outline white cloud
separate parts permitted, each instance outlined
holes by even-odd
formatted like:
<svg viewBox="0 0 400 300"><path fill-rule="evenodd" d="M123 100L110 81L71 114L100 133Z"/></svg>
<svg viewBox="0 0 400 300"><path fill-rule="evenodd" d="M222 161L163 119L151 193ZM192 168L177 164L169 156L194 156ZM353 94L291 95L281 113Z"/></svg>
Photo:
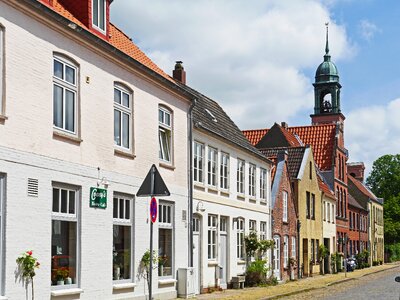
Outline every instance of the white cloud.
<svg viewBox="0 0 400 300"><path fill-rule="evenodd" d="M312 83L314 79L306 77L303 70L315 70L323 58L325 43L325 22L330 21L330 52L334 61L351 57L354 53L354 47L347 38L345 28L337 24L330 17L328 9L324 4L315 0L290 1L272 0L254 0L250 2L237 0L203 0L199 1L171 0L167 3L163 0L134 0L130 1L114 1L111 7L112 15L112 22L121 28L162 68L168 73L172 72L175 60L182 60L187 73L188 84L219 102L241 129L270 126L275 121L293 121L299 112L307 114L311 113L314 104Z"/></svg>
<svg viewBox="0 0 400 300"><path fill-rule="evenodd" d="M359 28L362 38L369 42L370 41L373 39L376 34L381 32L381 29L376 26L375 24L370 21L366 20L361 20L359 24Z"/></svg>
<svg viewBox="0 0 400 300"><path fill-rule="evenodd" d="M350 161L363 161L366 166L366 173L370 172L374 160L385 154L395 154L400 153L400 97L390 102L384 106L371 106L358 109L353 111L348 114L346 122L346 134L345 138L350 154Z"/></svg>

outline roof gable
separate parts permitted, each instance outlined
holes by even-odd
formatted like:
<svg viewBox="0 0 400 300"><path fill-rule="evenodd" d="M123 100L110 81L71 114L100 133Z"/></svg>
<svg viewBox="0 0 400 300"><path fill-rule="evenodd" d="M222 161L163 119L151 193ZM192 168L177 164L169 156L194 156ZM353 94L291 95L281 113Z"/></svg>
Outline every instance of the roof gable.
<svg viewBox="0 0 400 300"><path fill-rule="evenodd" d="M301 144L294 134L288 131L277 123L275 123L271 128L261 139L256 145L257 148L264 148L285 147L294 147L301 146Z"/></svg>
<svg viewBox="0 0 400 300"><path fill-rule="evenodd" d="M303 159L307 147L282 147L280 148L260 149L261 153L262 153L267 157L276 157L279 151L286 150L288 151L288 161L287 159L289 174L291 179L293 179L297 178Z"/></svg>

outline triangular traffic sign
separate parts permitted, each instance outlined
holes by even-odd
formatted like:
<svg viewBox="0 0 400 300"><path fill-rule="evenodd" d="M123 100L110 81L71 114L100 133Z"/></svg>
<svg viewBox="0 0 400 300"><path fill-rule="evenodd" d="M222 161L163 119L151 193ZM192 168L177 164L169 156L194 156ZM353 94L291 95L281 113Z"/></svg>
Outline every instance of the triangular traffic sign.
<svg viewBox="0 0 400 300"><path fill-rule="evenodd" d="M170 196L170 193L168 189L159 172L154 164L153 164L145 178L136 195L136 196L140 197L147 196Z"/></svg>

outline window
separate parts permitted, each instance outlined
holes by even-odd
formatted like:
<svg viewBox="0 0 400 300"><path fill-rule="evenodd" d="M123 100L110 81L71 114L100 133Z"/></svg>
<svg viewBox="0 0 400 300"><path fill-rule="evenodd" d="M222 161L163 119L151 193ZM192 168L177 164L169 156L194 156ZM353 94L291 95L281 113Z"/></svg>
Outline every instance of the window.
<svg viewBox="0 0 400 300"><path fill-rule="evenodd" d="M251 197L255 197L256 195L255 181L256 175L256 166L252 164L249 164L249 194Z"/></svg>
<svg viewBox="0 0 400 300"><path fill-rule="evenodd" d="M208 215L208 259L211 260L215 260L216 258L217 252L216 254L217 248L217 216L213 215Z"/></svg>
<svg viewBox="0 0 400 300"><path fill-rule="evenodd" d="M256 220L249 220L249 230L252 231L256 231L257 229Z"/></svg>
<svg viewBox="0 0 400 300"><path fill-rule="evenodd" d="M333 203L331 213L331 219L332 223L335 223L335 211L336 207Z"/></svg>
<svg viewBox="0 0 400 300"><path fill-rule="evenodd" d="M5 73L5 67L4 58L5 60L4 53L4 40L5 32L4 27L1 26L1 23L0 25L0 116L5 114L5 103L4 105L5 99L5 91L4 87Z"/></svg>
<svg viewBox="0 0 400 300"><path fill-rule="evenodd" d="M327 205L327 213L326 211L327 217L327 221L330 222L331 221L330 218L331 218L330 213L331 204L330 203L326 203Z"/></svg>
<svg viewBox="0 0 400 300"><path fill-rule="evenodd" d="M283 202L283 216L282 218L283 222L287 222L288 220L288 193L285 191L284 190L282 194Z"/></svg>
<svg viewBox="0 0 400 300"><path fill-rule="evenodd" d="M315 252L314 245L314 239L311 239L311 250L310 248L311 252L311 259L310 259L313 264L315 260L315 254L314 250Z"/></svg>
<svg viewBox="0 0 400 300"><path fill-rule="evenodd" d="M204 157L204 145L198 142L194 142L194 167L193 165L194 173L194 181L200 183L204 183L204 165L203 161Z"/></svg>
<svg viewBox="0 0 400 300"><path fill-rule="evenodd" d="M242 194L244 194L244 175L245 169L244 170L245 165L245 162L242 160L238 159L237 162L237 193Z"/></svg>
<svg viewBox="0 0 400 300"><path fill-rule="evenodd" d="M160 202L159 207L158 216L159 228L159 238L158 243L159 251L158 249L159 261L159 269L158 267L159 276L163 277L166 276L172 276L173 272L173 235L173 205L171 204Z"/></svg>
<svg viewBox="0 0 400 300"><path fill-rule="evenodd" d="M57 281L65 281L69 287L77 285L79 281L78 277L79 273L79 257L78 253L79 245L78 246L79 239L78 235L79 229L79 200L78 202L79 192L76 188L61 186L53 186L52 207L52 229L51 252L52 257L51 262L51 285L57 285Z"/></svg>
<svg viewBox="0 0 400 300"><path fill-rule="evenodd" d="M312 163L310 160L309 165L309 179L312 180Z"/></svg>
<svg viewBox="0 0 400 300"><path fill-rule="evenodd" d="M291 257L296 258L296 239L293 235L292 239L291 250Z"/></svg>
<svg viewBox="0 0 400 300"><path fill-rule="evenodd" d="M264 200L267 198L267 170L262 168L260 168L260 197L263 201Z"/></svg>
<svg viewBox="0 0 400 300"><path fill-rule="evenodd" d="M311 212L310 210L311 219L315 219L315 194L311 194Z"/></svg>
<svg viewBox="0 0 400 300"><path fill-rule="evenodd" d="M221 215L220 220L220 232L223 233L227 233L227 230L228 226L227 227L228 218L226 217L222 217Z"/></svg>
<svg viewBox="0 0 400 300"><path fill-rule="evenodd" d="M160 107L159 110L159 158L163 161L170 163L172 162L171 154L172 138L172 113L164 108Z"/></svg>
<svg viewBox="0 0 400 300"><path fill-rule="evenodd" d="M262 221L261 223L260 221L260 240L266 240L267 238L267 223Z"/></svg>
<svg viewBox="0 0 400 300"><path fill-rule="evenodd" d="M289 236L285 235L283 241L284 245L283 250L283 267L286 268L287 268L288 264L288 252L289 244L288 237Z"/></svg>
<svg viewBox="0 0 400 300"><path fill-rule="evenodd" d="M133 209L133 200L131 197L115 196L113 198L113 274L113 280L125 280L132 279L132 270L133 272L132 263L132 240Z"/></svg>
<svg viewBox="0 0 400 300"><path fill-rule="evenodd" d="M54 56L53 63L53 123L56 128L75 134L77 125L76 119L77 113L77 95L78 93L77 76L78 67L67 59L56 56Z"/></svg>
<svg viewBox="0 0 400 300"><path fill-rule="evenodd" d="M125 149L131 149L131 134L132 112L132 93L126 89L119 85L115 85L114 88L114 141L115 145L119 146Z"/></svg>
<svg viewBox="0 0 400 300"><path fill-rule="evenodd" d="M92 0L92 20L93 26L101 31L105 32L106 30L106 0Z"/></svg>
<svg viewBox="0 0 400 300"><path fill-rule="evenodd" d="M306 194L306 218L310 218L310 192L307 191Z"/></svg>
<svg viewBox="0 0 400 300"><path fill-rule="evenodd" d="M192 223L193 229L193 233L195 233L199 234L200 232L200 221L199 217L195 216L193 218L193 225Z"/></svg>
<svg viewBox="0 0 400 300"><path fill-rule="evenodd" d="M5 190L6 186L5 182L5 178L6 177L1 174L0 175L0 295L4 295L4 281L5 277L4 256L4 251L5 247L4 242L5 241L4 236L5 226L4 228L5 222L5 214L4 210L5 204L5 197L6 193Z"/></svg>
<svg viewBox="0 0 400 300"><path fill-rule="evenodd" d="M245 232L244 223L244 219L240 218L237 221L237 258L243 260L244 258L244 236Z"/></svg>
<svg viewBox="0 0 400 300"><path fill-rule="evenodd" d="M221 153L220 170L220 186L221 188L226 190L229 189L229 154L225 153Z"/></svg>
<svg viewBox="0 0 400 300"><path fill-rule="evenodd" d="M214 148L210 147L208 147L208 160L207 181L208 185L215 187L217 186L217 164L218 150Z"/></svg>
<svg viewBox="0 0 400 300"><path fill-rule="evenodd" d="M350 213L349 218L349 225L351 231L353 229L352 218L352 213Z"/></svg>
<svg viewBox="0 0 400 300"><path fill-rule="evenodd" d="M317 238L315 245L315 259L314 263L318 263L319 259L319 241Z"/></svg>

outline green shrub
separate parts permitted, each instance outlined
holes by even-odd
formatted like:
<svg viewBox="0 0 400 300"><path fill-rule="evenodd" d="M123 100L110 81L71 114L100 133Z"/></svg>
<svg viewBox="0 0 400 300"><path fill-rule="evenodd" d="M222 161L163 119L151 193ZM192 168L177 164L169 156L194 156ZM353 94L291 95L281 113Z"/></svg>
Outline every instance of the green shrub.
<svg viewBox="0 0 400 300"><path fill-rule="evenodd" d="M245 281L246 279L246 286L255 286L266 283L266 277L268 269L266 265L266 261L264 260L258 259L250 263L247 269L246 276Z"/></svg>
<svg viewBox="0 0 400 300"><path fill-rule="evenodd" d="M400 243L396 243L394 244L385 244L385 252L388 253L388 258L390 262L399 261L400 259Z"/></svg>

